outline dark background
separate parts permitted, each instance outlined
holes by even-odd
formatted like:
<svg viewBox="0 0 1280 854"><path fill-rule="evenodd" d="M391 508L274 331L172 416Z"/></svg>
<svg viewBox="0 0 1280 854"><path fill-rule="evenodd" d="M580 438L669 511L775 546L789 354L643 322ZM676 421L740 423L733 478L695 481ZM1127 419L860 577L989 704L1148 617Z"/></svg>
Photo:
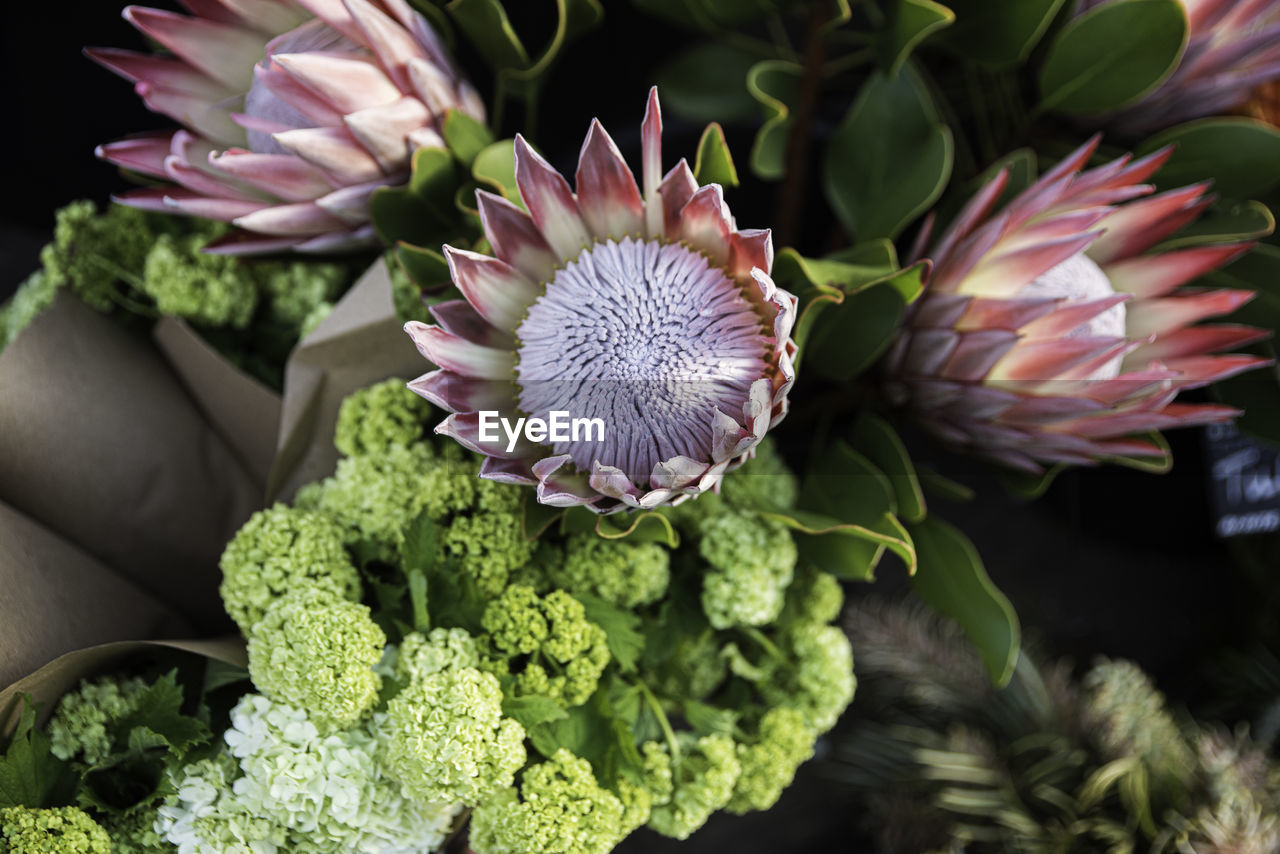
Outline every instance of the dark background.
<svg viewBox="0 0 1280 854"><path fill-rule="evenodd" d="M979 488L979 499L963 505L936 504L934 510L973 537L994 579L1014 602L1028 636L1039 639L1047 653L1069 655L1082 665L1098 654L1136 659L1175 700L1201 701L1198 663L1226 644L1241 640L1248 595L1223 544L1213 538L1198 430L1170 435L1178 464L1170 475L1156 476L1114 468L1070 472L1059 478L1045 497L1029 506L1009 497L992 477L972 463L949 459L925 442L911 442L913 453ZM0 42L9 115L0 143L9 196L0 214L0 299L36 266L38 251L51 229L54 209L80 197L102 202L128 185L113 167L94 159L93 146L134 132L166 126L168 120L148 112L126 82L90 62L79 53L84 44L142 48L143 41L108 0L78 3L37 1L9 4ZM599 116L631 162L638 165L640 120L655 67L692 38L669 25L640 15L625 0L608 0L608 30L597 30L569 48L546 82L536 140L557 167L571 174L590 119ZM835 850L857 821L822 781L806 770L775 812L739 818L720 816L685 850ZM777 186L750 179L745 163L754 130L750 125L726 128L745 183L727 196L741 227L766 226L776 206ZM529 46L541 45L550 32L548 0L507 3ZM812 186L798 242L802 250L817 253L830 239L831 225ZM700 129L667 114L663 161L669 166L680 156L692 156ZM885 565L873 590L889 594L904 587L899 567ZM463 53L461 62L487 96L489 77L476 57ZM643 832L624 845L626 851L648 850L657 841ZM506 133L522 129L522 110L515 105L507 112ZM820 116L814 131L819 142L831 125Z"/></svg>

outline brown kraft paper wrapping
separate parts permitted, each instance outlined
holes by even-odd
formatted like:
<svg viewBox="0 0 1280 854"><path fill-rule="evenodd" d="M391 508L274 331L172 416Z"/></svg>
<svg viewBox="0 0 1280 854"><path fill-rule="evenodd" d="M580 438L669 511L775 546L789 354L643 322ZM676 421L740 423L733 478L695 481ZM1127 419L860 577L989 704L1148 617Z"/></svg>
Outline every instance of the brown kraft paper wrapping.
<svg viewBox="0 0 1280 854"><path fill-rule="evenodd" d="M197 632L221 631L229 626L218 596L218 558L227 540L259 505L261 494L236 458L205 419L152 346L64 293L0 354L0 500L101 561L187 619ZM31 622L68 619L56 612L31 613ZM114 608L111 599L101 599L102 609ZM15 572L22 567L1 567L0 572Z"/></svg>
<svg viewBox="0 0 1280 854"><path fill-rule="evenodd" d="M286 366L284 399L276 457L268 483L268 498L287 501L299 487L332 474L338 458L332 439L341 401L353 391L389 377L412 378L430 369L402 328L394 308L390 279L384 261L375 262L335 307L332 313L294 350Z"/></svg>

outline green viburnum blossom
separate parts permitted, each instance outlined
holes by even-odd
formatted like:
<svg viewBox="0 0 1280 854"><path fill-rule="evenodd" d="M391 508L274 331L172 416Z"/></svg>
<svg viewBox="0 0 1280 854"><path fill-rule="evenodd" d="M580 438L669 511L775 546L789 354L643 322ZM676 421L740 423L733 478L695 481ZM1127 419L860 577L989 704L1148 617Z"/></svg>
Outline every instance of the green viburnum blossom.
<svg viewBox="0 0 1280 854"><path fill-rule="evenodd" d="M606 854L624 838L624 805L617 795L599 785L590 763L561 748L548 760L531 766L524 771L518 788L506 788L477 808L472 817L470 843L476 854Z"/></svg>
<svg viewBox="0 0 1280 854"><path fill-rule="evenodd" d="M781 662L771 659L766 660L767 677L757 685L769 706L794 708L803 714L808 726L820 732L830 729L853 698L856 682L853 672L853 658L851 645L845 634L835 626L806 623L789 626L783 633L780 646L788 660Z"/></svg>
<svg viewBox="0 0 1280 854"><path fill-rule="evenodd" d="M349 456L384 453L392 445L408 446L421 439L431 406L421 397L408 390L402 380L390 379L355 392L346 398L340 406L335 433L335 445L342 454Z"/></svg>
<svg viewBox="0 0 1280 854"><path fill-rule="evenodd" d="M0 809L0 854L111 854L111 841L105 830L86 813L75 806L41 809L18 806Z"/></svg>
<svg viewBox="0 0 1280 854"><path fill-rule="evenodd" d="M99 311L110 311L118 304L124 279L135 279L141 272L148 253L157 238L153 225L155 219L140 210L113 204L100 214L93 202L81 199L57 211L53 241L42 249L41 258L45 277L54 287L67 287L88 304Z"/></svg>
<svg viewBox="0 0 1280 854"><path fill-rule="evenodd" d="M771 437L766 436L755 448L755 456L738 469L725 477L721 486L721 494L726 502L735 507L752 510L793 509L799 496L798 480L781 458Z"/></svg>
<svg viewBox="0 0 1280 854"><path fill-rule="evenodd" d="M271 699L306 711L310 720L320 729L348 727L372 708L382 683L373 667L381 658L387 637L373 620L368 606L346 600L326 590L301 585L272 603L250 633L248 643L249 672L256 687Z"/></svg>
<svg viewBox="0 0 1280 854"><path fill-rule="evenodd" d="M160 236L147 254L142 273L141 290L151 297L162 314L185 318L199 324L218 327L229 326L239 329L247 326L257 305L258 293L253 280L240 266L240 262L232 257L200 252L206 239L198 235L179 237L165 234Z"/></svg>
<svg viewBox="0 0 1280 854"><path fill-rule="evenodd" d="M682 751L679 758L672 761L672 788L669 800L653 807L648 822L650 828L666 836L683 840L704 825L712 813L725 807L731 800L741 769L734 740L719 733L696 738L688 733L680 733Z"/></svg>
<svg viewBox="0 0 1280 854"><path fill-rule="evenodd" d="M785 606L779 622L785 624L803 623L824 624L832 622L841 612L844 601L844 593L839 581L831 574L806 567L798 571L791 585L787 589Z"/></svg>
<svg viewBox="0 0 1280 854"><path fill-rule="evenodd" d="M515 773L526 761L523 726L502 714L502 691L496 677L473 666L479 660L474 646L461 630L436 629L426 636L411 634L405 639L397 667L410 681L389 703L380 730L389 769L400 780L407 795L428 801L480 803L492 793L511 784Z"/></svg>
<svg viewBox="0 0 1280 854"><path fill-rule="evenodd" d="M100 823L107 832L111 842L111 854L172 854L173 849L154 827L158 816L158 807L154 806L132 809L128 811L106 816L100 819Z"/></svg>
<svg viewBox="0 0 1280 854"><path fill-rule="evenodd" d="M4 350L41 312L52 304L57 292L56 283L42 271L36 271L21 284L8 302L0 306L0 351Z"/></svg>
<svg viewBox="0 0 1280 854"><path fill-rule="evenodd" d="M107 677L93 680L82 680L78 687L61 697L47 728L51 744L51 752L60 759L81 761L87 765L95 765L111 752L113 739L107 727L137 710L139 697L146 692L148 685L141 677L120 680Z"/></svg>
<svg viewBox="0 0 1280 854"><path fill-rule="evenodd" d="M666 593L670 578L670 554L665 547L657 543L634 543L622 540L607 540L593 533L579 533L569 537L562 560L548 564L547 573L552 585L570 592L591 594L622 608L634 608L655 602Z"/></svg>
<svg viewBox="0 0 1280 854"><path fill-rule="evenodd" d="M785 788L790 785L799 766L812 757L818 733L808 725L803 714L799 710L785 707L770 709L760 720L757 743L736 745L741 770L731 798L726 807L731 812L740 814L753 810L765 810L774 805Z"/></svg>
<svg viewBox="0 0 1280 854"><path fill-rule="evenodd" d="M322 515L278 504L271 508L255 513L230 542L219 560L223 576L220 593L228 613L246 636L273 601L299 585L325 590L347 600L359 600L361 593L359 577L344 547L342 529Z"/></svg>
<svg viewBox="0 0 1280 854"><path fill-rule="evenodd" d="M239 854L342 854L391 851L431 851L442 842L460 806L436 804L404 796L399 782L388 775L377 736L368 724L323 735L301 710L275 703L260 695L246 695L231 712L231 726L224 735L228 751L189 765L173 775L173 792L160 809L156 828L181 852L235 852Z"/></svg>
<svg viewBox="0 0 1280 854"><path fill-rule="evenodd" d="M515 662L515 695L547 695L567 708L580 705L595 691L601 675L611 659L604 630L587 619L582 603L565 591L556 590L539 597L531 586L517 584L509 587L485 609L481 622L495 653L508 659L507 666Z"/></svg>
<svg viewBox="0 0 1280 854"><path fill-rule="evenodd" d="M337 297L349 275L343 265L307 260L290 260L274 262L255 261L244 266L256 282L270 317L288 326L301 328L318 308L331 305L331 301Z"/></svg>
<svg viewBox="0 0 1280 854"><path fill-rule="evenodd" d="M728 511L709 518L702 525L698 551L712 568L704 577L702 605L712 626L720 630L736 626L761 626L777 618L784 604L786 588L792 581L797 555L796 546L789 531L780 522L748 512Z"/></svg>

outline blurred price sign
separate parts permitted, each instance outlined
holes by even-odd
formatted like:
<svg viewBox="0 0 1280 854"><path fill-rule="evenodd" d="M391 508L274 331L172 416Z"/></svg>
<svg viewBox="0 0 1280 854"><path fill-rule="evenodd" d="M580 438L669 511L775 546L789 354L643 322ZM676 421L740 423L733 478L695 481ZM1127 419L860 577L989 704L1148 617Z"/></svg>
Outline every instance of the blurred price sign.
<svg viewBox="0 0 1280 854"><path fill-rule="evenodd" d="M1216 534L1221 537L1263 533L1280 530L1280 451L1241 432L1233 424L1215 424L1206 428L1205 432Z"/></svg>

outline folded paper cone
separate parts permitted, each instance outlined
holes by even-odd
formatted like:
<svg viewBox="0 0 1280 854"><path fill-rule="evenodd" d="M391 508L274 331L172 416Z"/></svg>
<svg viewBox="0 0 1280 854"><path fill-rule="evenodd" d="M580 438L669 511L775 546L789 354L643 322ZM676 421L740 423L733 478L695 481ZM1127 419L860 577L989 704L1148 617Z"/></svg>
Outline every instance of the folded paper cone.
<svg viewBox="0 0 1280 854"><path fill-rule="evenodd" d="M230 626L216 591L220 578L216 562L226 542L261 503L259 489L152 346L64 293L0 354L0 496L0 500L102 562L189 620L196 632L218 632ZM68 619L57 612L32 612L29 621ZM101 598L102 609L115 607L111 599Z"/></svg>
<svg viewBox="0 0 1280 854"><path fill-rule="evenodd" d="M368 269L323 322L293 350L285 370L285 393L275 460L267 485L269 499L289 499L300 486L332 474L339 456L332 441L341 401L352 392L388 377L412 378L422 372L422 360L410 339L404 333L394 307L391 282L385 262L379 259Z"/></svg>

